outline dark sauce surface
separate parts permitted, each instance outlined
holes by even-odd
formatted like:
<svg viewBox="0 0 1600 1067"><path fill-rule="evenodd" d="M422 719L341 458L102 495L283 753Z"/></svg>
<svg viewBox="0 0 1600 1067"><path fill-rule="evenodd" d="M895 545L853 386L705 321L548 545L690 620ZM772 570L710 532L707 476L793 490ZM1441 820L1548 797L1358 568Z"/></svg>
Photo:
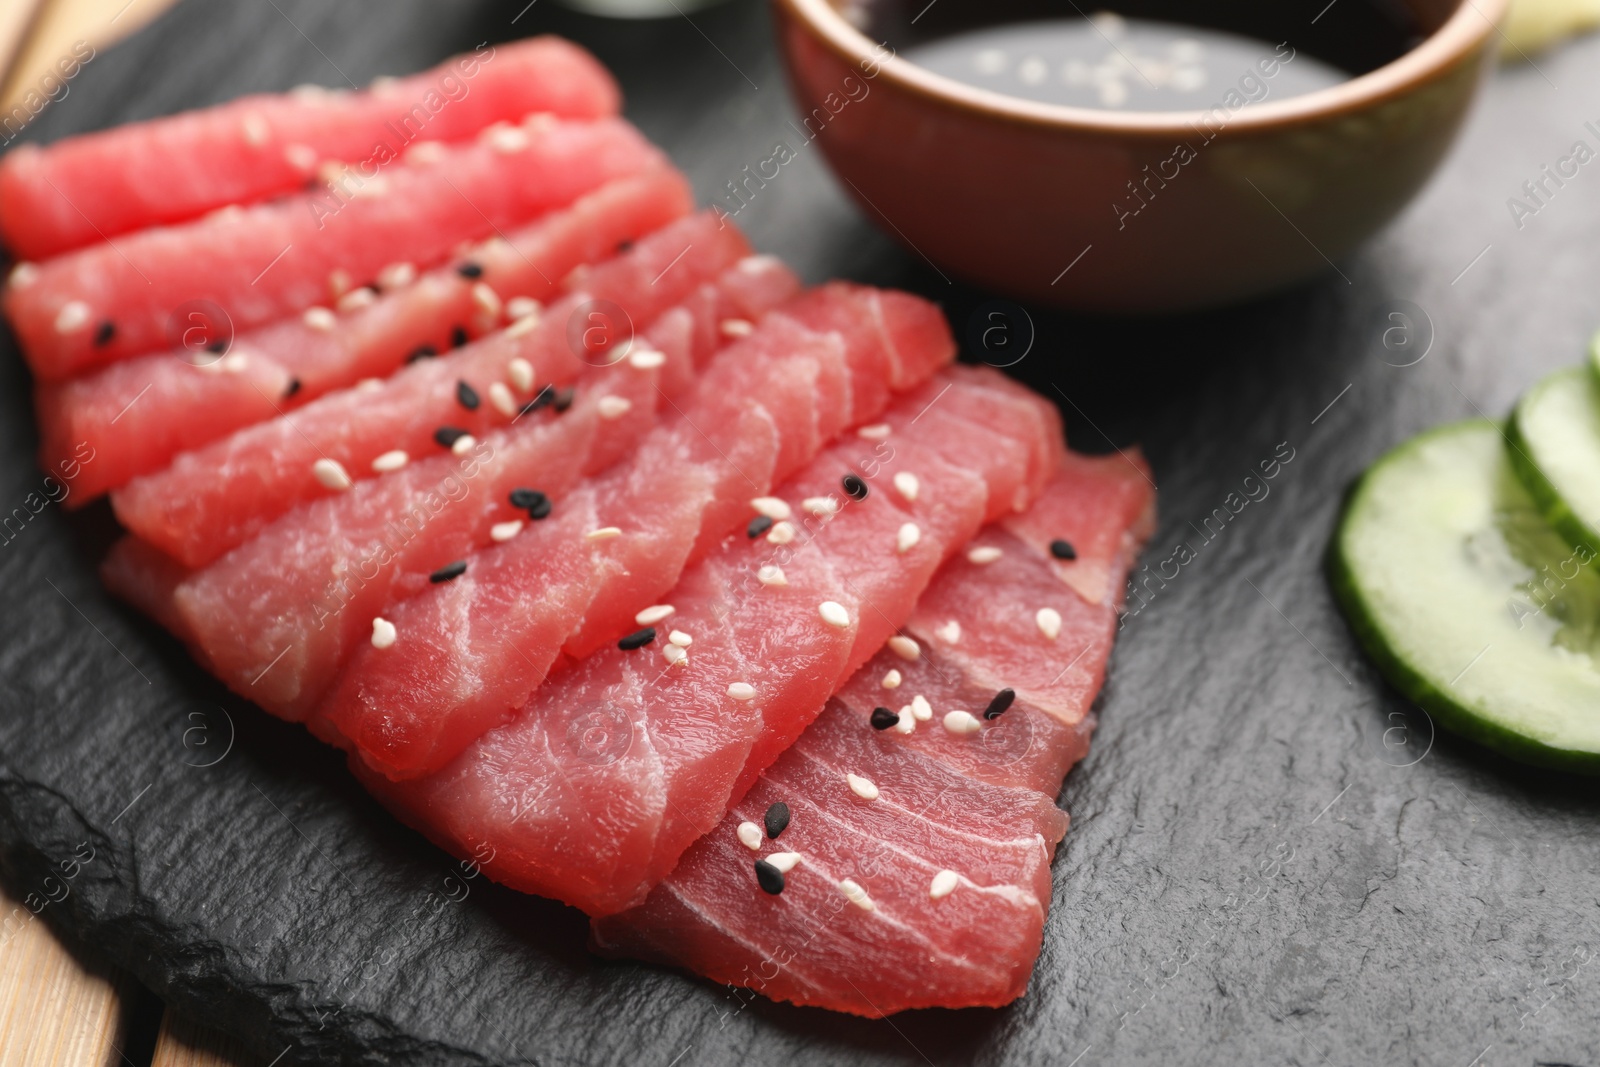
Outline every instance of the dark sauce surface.
<svg viewBox="0 0 1600 1067"><path fill-rule="evenodd" d="M1234 100L1255 103L1314 91L1348 80L1351 74L1292 48L1226 32L1100 13L1093 16L999 25L968 31L908 48L903 57L936 73L989 90L1050 104L1147 111L1200 110Z"/></svg>
<svg viewBox="0 0 1600 1067"><path fill-rule="evenodd" d="M1106 8L1028 0L860 0L840 8L851 21L910 61L956 80L1029 100L1084 107L1148 111L1199 110L1218 105L1230 91L1247 103L1313 92L1392 62L1424 39L1427 31L1399 0L1336 0L1332 5L1246 0L1203 4L1132 0Z"/></svg>

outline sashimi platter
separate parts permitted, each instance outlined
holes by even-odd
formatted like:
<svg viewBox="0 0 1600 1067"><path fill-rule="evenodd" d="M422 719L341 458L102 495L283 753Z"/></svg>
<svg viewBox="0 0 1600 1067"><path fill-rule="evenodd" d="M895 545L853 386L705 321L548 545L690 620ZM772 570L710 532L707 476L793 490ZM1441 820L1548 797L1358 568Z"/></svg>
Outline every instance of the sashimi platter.
<svg viewBox="0 0 1600 1067"><path fill-rule="evenodd" d="M1400 434L1338 444L1449 356L1336 359L1331 307L1384 357L1399 327L1358 268L1245 314L1127 326L1027 311L957 284L869 205L851 239L872 254L803 251L807 212L851 212L827 185L817 148L731 201L696 162L648 99L638 119L621 52L541 32L485 43L367 83L235 93L10 147L0 155L0 224L18 486L45 484L49 514L5 521L3 571L45 614L12 622L0 696L21 709L0 760L0 876L19 900L50 872L73 883L45 909L70 943L102 948L164 998L286 1062L728 1062L742 1042L787 1062L1012 1062L994 1048L1045 1063L1172 1062L1183 1028L1210 1034L1220 1062L1404 1061L1415 1052L1325 1030L1323 991L1368 980L1361 944L1328 946L1330 916L1401 922L1362 862L1410 880L1404 789L1430 788L1431 849L1472 848L1445 809L1527 780L1518 760L1558 769L1519 802L1572 821L1567 774L1600 766L1588 567L1600 545L1600 389L1582 369L1527 397L1513 421L1435 431L1378 464L1343 505L1340 490ZM783 92L779 72L714 44L720 14L679 14L680 42L752 98ZM1075 370L1073 340L1105 353L1165 347L1158 373L1133 384ZM163 769L141 761L140 719L124 702L163 702ZM1436 245L1451 212L1425 208L1382 247ZM545 1046L537 1034L584 1029L587 1002L609 1021L588 1042ZM995 316L1026 333L1015 359L986 346ZM1095 270L1095 245L1061 250L1066 270ZM1475 861L1522 848L1509 824ZM1452 300L1480 277L1468 270L1430 291ZM80 838L100 860L55 869ZM1572 554L1557 590L1535 566ZM1452 909L1460 939L1496 941ZM105 787L91 813L72 775ZM1528 896L1518 874L1482 895ZM1526 617L1494 615L1523 588ZM1529 534L1506 532L1511 497Z"/></svg>

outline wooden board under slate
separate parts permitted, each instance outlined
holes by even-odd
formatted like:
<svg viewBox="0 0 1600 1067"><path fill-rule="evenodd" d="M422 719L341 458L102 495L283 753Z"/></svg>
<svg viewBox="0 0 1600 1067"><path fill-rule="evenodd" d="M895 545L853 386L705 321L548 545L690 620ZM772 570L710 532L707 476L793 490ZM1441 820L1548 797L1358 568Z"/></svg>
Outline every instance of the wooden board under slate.
<svg viewBox="0 0 1600 1067"><path fill-rule="evenodd" d="M1062 794L1075 820L1058 860L1044 951L1028 996L1004 1011L922 1012L875 1023L753 1000L670 970L591 959L577 913L473 880L466 900L451 902L453 861L395 823L350 780L334 752L218 691L168 638L107 600L92 567L110 532L104 508L70 516L52 504L0 548L0 875L20 898L87 841L96 853L44 920L134 974L180 1013L232 1031L261 1062L484 1064L1014 1064L1259 1063L1576 1064L1600 1060L1594 1005L1600 992L1600 811L1592 785L1523 770L1440 736L1374 675L1333 608L1319 566L1344 486L1381 451L1432 423L1500 412L1541 372L1574 361L1600 317L1600 164L1588 165L1519 230L1505 200L1571 148L1600 114L1600 39L1498 73L1438 180L1381 239L1310 287L1248 306L1165 321L1078 321L1036 314L1037 339L1013 372L1059 400L1081 448L1143 441L1161 487L1163 520L1146 559L1154 572L1186 540L1197 557L1156 580L1120 636L1094 750ZM961 332L985 296L951 285L864 220L795 133L763 6L747 0L657 23L609 24L564 13L551 2L191 0L92 64L30 133L43 139L310 80L334 84L417 69L480 42L553 27L594 47L627 87L630 114L690 172L705 199L785 140L800 154L737 216L761 248L785 256L812 280L834 275L912 287L942 301ZM10 350L0 356L0 511L41 489L25 372ZM1263 459L1282 462L1268 489L1207 539L1205 524Z"/></svg>

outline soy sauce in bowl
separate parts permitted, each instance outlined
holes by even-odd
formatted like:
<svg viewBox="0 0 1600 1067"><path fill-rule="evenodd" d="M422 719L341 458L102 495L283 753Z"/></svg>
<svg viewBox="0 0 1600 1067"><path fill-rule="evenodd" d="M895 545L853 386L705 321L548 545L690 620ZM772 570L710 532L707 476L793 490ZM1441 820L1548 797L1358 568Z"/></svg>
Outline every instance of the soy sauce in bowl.
<svg viewBox="0 0 1600 1067"><path fill-rule="evenodd" d="M1338 0L1319 16L1311 9L1288 11L1282 2L1176 3L1146 0L1086 14L1041 0L913 1L865 0L841 8L849 20L907 60L929 71L973 86L1040 103L1131 111L1201 111L1229 100L1229 107L1300 95L1339 84L1400 56L1423 38L1404 9L1378 0Z"/></svg>

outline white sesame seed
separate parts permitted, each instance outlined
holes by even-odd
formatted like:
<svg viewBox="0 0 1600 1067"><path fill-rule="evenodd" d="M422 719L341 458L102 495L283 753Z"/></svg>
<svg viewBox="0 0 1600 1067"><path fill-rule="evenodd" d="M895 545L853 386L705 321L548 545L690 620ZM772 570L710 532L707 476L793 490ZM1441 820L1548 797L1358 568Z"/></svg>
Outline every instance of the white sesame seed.
<svg viewBox="0 0 1600 1067"><path fill-rule="evenodd" d="M959 875L951 870L945 869L939 871L932 880L929 892L931 899L938 900L948 896L959 886Z"/></svg>
<svg viewBox="0 0 1600 1067"><path fill-rule="evenodd" d="M981 729L981 722L967 711L961 710L956 710L948 713L944 716L942 722L945 729L952 734L961 735L966 735L974 733Z"/></svg>
<svg viewBox="0 0 1600 1067"><path fill-rule="evenodd" d="M613 420L619 418L632 408L631 401L623 397L610 394L600 397L597 403L597 410L602 419Z"/></svg>
<svg viewBox="0 0 1600 1067"><path fill-rule="evenodd" d="M719 331L723 336L731 338L740 338L748 336L754 331L754 325L746 319L730 318L722 321L719 325Z"/></svg>
<svg viewBox="0 0 1600 1067"><path fill-rule="evenodd" d="M850 626L850 617L848 611L839 603L832 601L824 601L819 606L819 614L825 623L836 628L844 628Z"/></svg>
<svg viewBox="0 0 1600 1067"><path fill-rule="evenodd" d="M773 565L764 565L758 571L758 579L763 585L772 586L788 586L786 576L780 567Z"/></svg>
<svg viewBox="0 0 1600 1067"><path fill-rule="evenodd" d="M509 388L505 383L497 381L490 384L488 391L488 396L491 404L498 412L509 418L515 418L518 408L515 398Z"/></svg>
<svg viewBox="0 0 1600 1067"><path fill-rule="evenodd" d="M400 87L400 80L393 76L381 75L372 79L369 85L369 89L373 94L381 96L392 96Z"/></svg>
<svg viewBox="0 0 1600 1067"><path fill-rule="evenodd" d="M628 357L630 365L636 369L644 370L655 369L664 365L666 361L666 355L660 351L652 348L636 347Z"/></svg>
<svg viewBox="0 0 1600 1067"><path fill-rule="evenodd" d="M920 528L914 522L908 522L901 525L897 534L896 546L899 553L904 554L916 545L920 540Z"/></svg>
<svg viewBox="0 0 1600 1067"><path fill-rule="evenodd" d="M508 541L516 536L523 529L523 520L510 520L495 524L491 528L491 539L497 543Z"/></svg>
<svg viewBox="0 0 1600 1067"><path fill-rule="evenodd" d="M903 683L903 677L901 673L898 669L891 669L885 673L879 685L885 689L896 689Z"/></svg>
<svg viewBox="0 0 1600 1067"><path fill-rule="evenodd" d="M311 83L303 83L293 87L290 92L297 100L308 103L326 103L331 92L326 87Z"/></svg>
<svg viewBox="0 0 1600 1067"><path fill-rule="evenodd" d="M895 474L892 481L896 490L905 499L912 502L916 501L919 495L920 485L918 478L913 474L907 471L900 471Z"/></svg>
<svg viewBox="0 0 1600 1067"><path fill-rule="evenodd" d="M727 688L727 695L732 699L745 702L753 700L757 692L755 687L745 682L733 682Z"/></svg>
<svg viewBox="0 0 1600 1067"><path fill-rule="evenodd" d="M508 317L517 320L538 316L543 307L539 300L523 295L511 297L507 302L506 309Z"/></svg>
<svg viewBox="0 0 1600 1067"><path fill-rule="evenodd" d="M518 357L510 360L507 365L507 372L513 386L520 392L528 392L532 389L534 382L534 370L532 364L524 358Z"/></svg>
<svg viewBox="0 0 1600 1067"><path fill-rule="evenodd" d="M381 391L384 387L384 381L380 378L370 377L360 380L357 384L356 388L360 391L365 392L372 392Z"/></svg>
<svg viewBox="0 0 1600 1067"><path fill-rule="evenodd" d="M91 310L85 302L73 299L61 307L55 320L54 325L56 332L60 334L67 334L82 328L89 322L91 315Z"/></svg>
<svg viewBox="0 0 1600 1067"><path fill-rule="evenodd" d="M1062 627L1062 618L1058 611L1052 608L1045 607L1038 610L1035 617L1036 624L1043 636L1052 641L1058 638Z"/></svg>
<svg viewBox="0 0 1600 1067"><path fill-rule="evenodd" d="M780 521L773 525L766 538L770 543L783 545L790 543L795 539L797 532L793 524L787 521Z"/></svg>
<svg viewBox="0 0 1600 1067"><path fill-rule="evenodd" d="M782 262L775 256L768 254L757 254L742 258L737 265L737 269L743 273L752 274L759 273L765 270L774 269L782 266Z"/></svg>
<svg viewBox="0 0 1600 1067"><path fill-rule="evenodd" d="M258 147L266 143L270 136L270 129L262 116L256 113L250 113L245 116L241 123L241 131L247 144Z"/></svg>
<svg viewBox="0 0 1600 1067"><path fill-rule="evenodd" d="M875 911L875 906L863 888L852 879L844 879L838 883L838 887L850 902L867 911Z"/></svg>
<svg viewBox="0 0 1600 1067"><path fill-rule="evenodd" d="M767 496L754 498L750 502L751 507L759 514L777 521L785 520L791 517L792 512L788 503L776 497Z"/></svg>
<svg viewBox="0 0 1600 1067"><path fill-rule="evenodd" d="M420 164L425 165L438 162L445 158L447 151L443 145L437 142L429 141L414 142L407 149L404 156L406 164Z"/></svg>
<svg viewBox="0 0 1600 1067"><path fill-rule="evenodd" d="M223 372L233 374L243 373L249 362L247 355L242 352L231 352L218 361L218 365Z"/></svg>
<svg viewBox="0 0 1600 1067"><path fill-rule="evenodd" d="M497 320L503 308L503 303L497 292L487 283L480 281L472 285L471 294L475 306L485 317Z"/></svg>
<svg viewBox="0 0 1600 1067"><path fill-rule="evenodd" d="M457 456L464 456L474 448L477 442L475 438L469 434L464 434L456 439L451 446L450 451Z"/></svg>
<svg viewBox="0 0 1600 1067"><path fill-rule="evenodd" d="M520 128L500 124L496 124L487 131L489 143L496 151L505 154L514 154L527 148L531 142L527 132Z"/></svg>
<svg viewBox="0 0 1600 1067"><path fill-rule="evenodd" d="M336 185L349 169L343 162L336 160L327 160L318 165L317 172L319 180L331 186Z"/></svg>
<svg viewBox="0 0 1600 1067"><path fill-rule="evenodd" d="M641 626L651 626L668 618L675 612L674 606L669 604L657 604L641 610L635 616L637 624Z"/></svg>
<svg viewBox="0 0 1600 1067"><path fill-rule="evenodd" d="M859 428L856 433L860 438L870 440L882 440L888 438L892 428L886 423L880 423Z"/></svg>
<svg viewBox="0 0 1600 1067"><path fill-rule="evenodd" d="M397 262L384 267L377 276L378 285L385 290L392 290L404 287L413 283L417 276L416 267L410 262Z"/></svg>
<svg viewBox="0 0 1600 1067"><path fill-rule="evenodd" d="M663 646L662 654L670 666L676 666L687 661L687 650L681 646L669 643Z"/></svg>
<svg viewBox="0 0 1600 1067"><path fill-rule="evenodd" d="M349 313L369 306L376 301L376 294L371 288L361 287L352 290L341 296L337 303L337 310L341 313Z"/></svg>
<svg viewBox="0 0 1600 1067"><path fill-rule="evenodd" d="M348 271L341 269L335 269L329 275L329 289L332 296L336 299L352 288L353 284L352 278Z"/></svg>
<svg viewBox="0 0 1600 1067"><path fill-rule="evenodd" d="M305 325L309 328L323 332L333 331L337 324L337 318L331 309L319 306L314 306L306 310L303 314L302 319Z"/></svg>
<svg viewBox="0 0 1600 1067"><path fill-rule="evenodd" d="M928 721L932 718L933 710L930 702L922 694L916 694L912 699L910 706L913 717L918 721Z"/></svg>
<svg viewBox="0 0 1600 1067"><path fill-rule="evenodd" d="M978 565L986 565L1000 559L1004 552L1000 548L992 546L979 546L971 549L967 554L967 559L972 563Z"/></svg>
<svg viewBox="0 0 1600 1067"><path fill-rule="evenodd" d="M371 645L380 650L390 648L395 644L397 637L397 632L393 623L381 617L375 617L372 622Z"/></svg>
<svg viewBox="0 0 1600 1067"><path fill-rule="evenodd" d="M802 501L801 506L803 511L815 516L828 516L836 513L839 509L839 503L832 497L810 497Z"/></svg>
<svg viewBox="0 0 1600 1067"><path fill-rule="evenodd" d="M692 643L693 639L691 635L681 630L674 629L670 633L668 639L671 644L681 647L688 648Z"/></svg>
<svg viewBox="0 0 1600 1067"><path fill-rule="evenodd" d="M291 144L284 149L284 157L290 166L302 173L309 173L315 168L318 160L317 152L309 146L302 144Z"/></svg>
<svg viewBox="0 0 1600 1067"><path fill-rule="evenodd" d="M914 733L917 723L908 706L899 710L897 722L893 728L896 733L907 735Z"/></svg>
<svg viewBox="0 0 1600 1067"><path fill-rule="evenodd" d="M903 635L896 635L889 638L887 642L887 647L901 658L908 661L916 661L920 656L920 647L916 639Z"/></svg>
<svg viewBox="0 0 1600 1067"><path fill-rule="evenodd" d="M374 472L385 473L400 470L407 465L409 458L405 451L396 449L384 453L373 460L371 465Z"/></svg>
<svg viewBox="0 0 1600 1067"><path fill-rule="evenodd" d="M847 773L846 780L850 789L856 796L869 801L878 799L880 793L878 787L870 780L852 773Z"/></svg>
<svg viewBox="0 0 1600 1067"><path fill-rule="evenodd" d="M960 624L955 620L951 620L935 631L936 636L948 644L956 644L960 639L962 630Z"/></svg>
<svg viewBox="0 0 1600 1067"><path fill-rule="evenodd" d="M38 267L33 263L26 261L20 261L12 269L8 278L9 285L15 289L24 289L36 281L39 275Z"/></svg>
<svg viewBox="0 0 1600 1067"><path fill-rule="evenodd" d="M589 531L585 536L586 540L593 542L603 541L615 538L620 536L622 532L620 528L615 526L608 526Z"/></svg>
<svg viewBox="0 0 1600 1067"><path fill-rule="evenodd" d="M344 467L336 460L324 457L315 461L312 466L312 472L317 481L325 488L338 491L348 490L353 484L352 480Z"/></svg>
<svg viewBox="0 0 1600 1067"><path fill-rule="evenodd" d="M735 832L739 841L751 850L759 850L763 840L763 832L761 827L750 821L742 821Z"/></svg>
<svg viewBox="0 0 1600 1067"><path fill-rule="evenodd" d="M506 328L505 333L508 338L518 338L526 335L534 330L539 325L539 318L538 313L515 317L511 325ZM531 388L531 380L528 386L523 389Z"/></svg>
<svg viewBox="0 0 1600 1067"><path fill-rule="evenodd" d="M801 862L801 854L794 852L771 853L764 860L785 875Z"/></svg>
<svg viewBox="0 0 1600 1067"><path fill-rule="evenodd" d="M390 186L387 176L377 175L358 185L351 195L355 198L361 198L365 199L383 197L389 190Z"/></svg>

